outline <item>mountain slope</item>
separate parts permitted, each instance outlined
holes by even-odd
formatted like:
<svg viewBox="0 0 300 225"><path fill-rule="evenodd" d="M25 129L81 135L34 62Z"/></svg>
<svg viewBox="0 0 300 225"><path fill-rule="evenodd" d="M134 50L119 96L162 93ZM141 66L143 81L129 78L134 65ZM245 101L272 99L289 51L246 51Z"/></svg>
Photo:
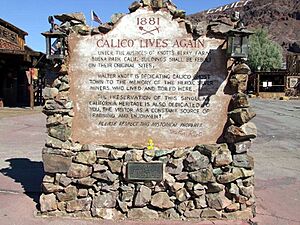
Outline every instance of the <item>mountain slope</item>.
<svg viewBox="0 0 300 225"><path fill-rule="evenodd" d="M221 15L227 14L231 15L235 11L239 11L244 23L247 28L252 30L261 27L267 30L271 39L282 46L285 54L289 51L294 52L300 52L300 0L242 0L241 1L214 9L209 10L187 16L192 23L196 23L205 20L207 21L211 19L216 18Z"/></svg>

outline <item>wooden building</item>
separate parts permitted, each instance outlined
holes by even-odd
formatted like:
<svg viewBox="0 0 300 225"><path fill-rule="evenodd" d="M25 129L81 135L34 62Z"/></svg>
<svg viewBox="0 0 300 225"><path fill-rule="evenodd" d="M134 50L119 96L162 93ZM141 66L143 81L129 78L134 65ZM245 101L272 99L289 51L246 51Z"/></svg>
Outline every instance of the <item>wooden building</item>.
<svg viewBox="0 0 300 225"><path fill-rule="evenodd" d="M283 69L271 71L256 71L249 76L248 88L248 92L264 98L276 98L285 96L296 95L300 93L298 89L299 89L300 85L300 53L288 53L286 60L286 69Z"/></svg>
<svg viewBox="0 0 300 225"><path fill-rule="evenodd" d="M287 85L286 94L289 96L295 96L295 95L299 96L300 94L300 53L292 53L294 54L289 54L287 57L287 69L288 67Z"/></svg>
<svg viewBox="0 0 300 225"><path fill-rule="evenodd" d="M30 68L36 67L38 63L43 55L43 53L37 52L27 47L25 42L25 38L28 34L24 31L19 28L0 18L0 105L9 107L22 106L30 106L30 94L33 98L33 83L28 82L27 78L26 73Z"/></svg>

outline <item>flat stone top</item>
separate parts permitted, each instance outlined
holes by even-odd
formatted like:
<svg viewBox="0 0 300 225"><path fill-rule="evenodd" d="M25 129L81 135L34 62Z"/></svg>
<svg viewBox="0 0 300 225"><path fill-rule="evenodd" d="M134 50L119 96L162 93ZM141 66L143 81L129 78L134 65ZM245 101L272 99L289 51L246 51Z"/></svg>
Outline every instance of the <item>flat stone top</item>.
<svg viewBox="0 0 300 225"><path fill-rule="evenodd" d="M91 143L96 144L123 145L146 147L150 143L159 148L175 148L192 146L200 143L207 144L215 143L221 135L227 119L227 110L230 99L229 95L224 94L224 88L227 82L227 63L226 54L223 48L224 40L202 37L196 39L186 32L185 23L172 20L172 16L168 13L160 11L155 12L144 9L140 9L135 12L124 16L109 33L91 36L69 36L70 62L69 71L71 83L71 97L74 102L75 116L72 127L72 137L74 141L78 141L83 144Z"/></svg>

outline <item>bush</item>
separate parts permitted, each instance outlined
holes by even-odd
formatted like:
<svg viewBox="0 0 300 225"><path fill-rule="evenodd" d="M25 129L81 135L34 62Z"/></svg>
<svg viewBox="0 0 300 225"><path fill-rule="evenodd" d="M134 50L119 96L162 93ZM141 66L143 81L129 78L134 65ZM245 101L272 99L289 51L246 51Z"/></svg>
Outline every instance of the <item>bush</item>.
<svg viewBox="0 0 300 225"><path fill-rule="evenodd" d="M257 71L260 66L262 71L269 71L273 69L280 69L282 65L282 47L278 44L270 40L268 37L267 31L266 31L262 29L258 29L251 37L250 35L249 46L250 44L249 53L249 66L251 67L252 71Z"/></svg>

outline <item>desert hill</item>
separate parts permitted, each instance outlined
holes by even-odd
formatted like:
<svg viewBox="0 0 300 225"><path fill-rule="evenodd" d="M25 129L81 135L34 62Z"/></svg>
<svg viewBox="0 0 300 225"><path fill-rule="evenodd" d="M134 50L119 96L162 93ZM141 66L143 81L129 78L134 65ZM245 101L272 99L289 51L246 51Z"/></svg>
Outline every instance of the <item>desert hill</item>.
<svg viewBox="0 0 300 225"><path fill-rule="evenodd" d="M261 27L268 30L270 38L282 46L286 55L287 51L294 52L300 52L300 0L240 0L240 1L213 9L208 10L187 16L188 19L193 23L209 20L225 14L231 14L235 11L239 11L245 25L248 29L253 30Z"/></svg>

